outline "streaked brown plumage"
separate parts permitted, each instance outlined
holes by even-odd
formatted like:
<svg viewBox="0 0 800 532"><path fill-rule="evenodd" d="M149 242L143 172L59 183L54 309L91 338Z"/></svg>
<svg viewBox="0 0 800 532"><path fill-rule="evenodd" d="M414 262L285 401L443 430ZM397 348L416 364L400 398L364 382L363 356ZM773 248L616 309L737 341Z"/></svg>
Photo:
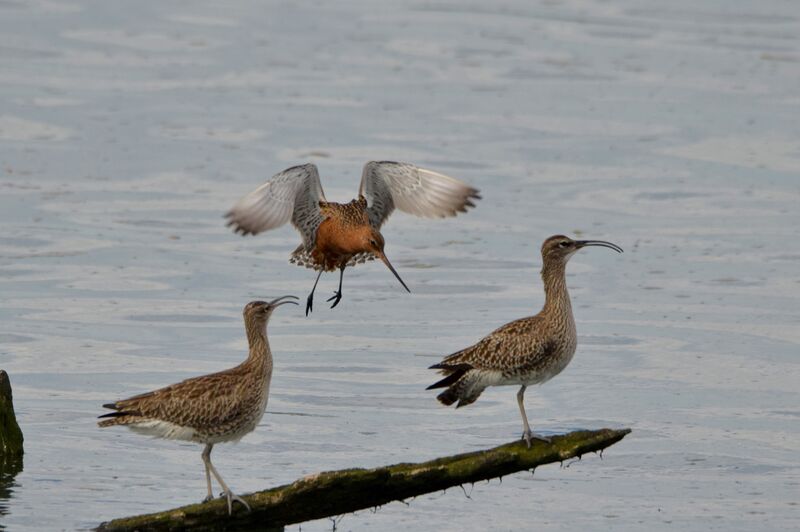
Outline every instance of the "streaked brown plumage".
<svg viewBox="0 0 800 532"><path fill-rule="evenodd" d="M266 334L266 325L274 309L283 304L298 304L287 299L295 296L283 296L270 302L254 301L245 306L243 313L249 348L248 358L238 366L219 372L192 378L163 388L102 406L116 411L99 417L105 419L97 424L101 427L124 425L137 432L158 437L196 442L206 444L202 456L205 467L208 493L206 500L213 499L210 473L214 476L222 487L227 498L229 514L232 510L232 500L240 501L249 511L248 504L229 489L211 462L210 454L214 444L238 440L255 428L261 419L267 404L273 361Z"/></svg>
<svg viewBox="0 0 800 532"><path fill-rule="evenodd" d="M545 239L541 249L543 259L542 276L545 293L545 304L538 314L507 323L473 345L450 355L430 369L438 369L446 377L427 388L448 388L436 398L448 407L457 401L456 408L468 405L476 401L486 387L504 385L521 385L517 398L524 427L523 437L530 448L530 440L535 437L531 431L524 408L524 393L527 386L545 382L561 372L571 361L577 345L576 329L565 277L565 268L569 259L577 250L587 246L604 246L622 252L618 246L605 241L575 241L561 234Z"/></svg>
<svg viewBox="0 0 800 532"><path fill-rule="evenodd" d="M314 292L322 272L340 270L339 288L328 301L333 301L331 308L335 308L341 299L342 281L345 268L377 258L384 262L406 290L411 292L394 269L384 253L385 241L379 230L397 206L401 211L424 217L448 217L467 210L480 197L477 190L451 177L406 163L384 161L378 162L372 161L364 165L358 198L344 204L325 201L316 165L310 164L292 167L272 177L269 181L238 201L226 215L229 224L238 233L248 235L279 227L290 220L300 233L303 241L291 254L290 262L320 271L307 300L306 315L312 310Z"/></svg>

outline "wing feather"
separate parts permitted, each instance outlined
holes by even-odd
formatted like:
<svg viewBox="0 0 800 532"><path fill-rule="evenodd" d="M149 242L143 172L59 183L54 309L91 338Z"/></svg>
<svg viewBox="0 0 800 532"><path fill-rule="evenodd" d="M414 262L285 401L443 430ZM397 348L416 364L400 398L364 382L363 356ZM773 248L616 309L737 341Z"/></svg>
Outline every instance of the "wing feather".
<svg viewBox="0 0 800 532"><path fill-rule="evenodd" d="M224 393L230 386L230 381L237 378L230 370L220 372L191 378L150 392L146 392L105 406L118 411L101 417L129 416L142 419L154 419L189 427L197 427L217 425L229 422L242 407L235 394Z"/></svg>
<svg viewBox="0 0 800 532"><path fill-rule="evenodd" d="M541 357L545 355L548 347L541 339L540 329L545 323L539 315L512 321L500 327L471 346L447 356L435 369L439 369L468 364L476 369L502 371L518 366L524 366L535 364Z"/></svg>
<svg viewBox="0 0 800 532"><path fill-rule="evenodd" d="M384 161L379 162L371 161L364 166L359 193L367 199L370 224L379 229L396 208L408 213L423 217L445 217L454 216L474 206L474 200L480 199L479 191L454 178L407 163Z"/></svg>
<svg viewBox="0 0 800 532"><path fill-rule="evenodd" d="M314 164L306 164L287 169L277 174L265 183L239 200L227 214L228 226L233 226L234 231L243 235L255 234L278 227L291 220L292 224L301 233L305 247L313 247L316 236L316 231L323 218L320 212L319 201L325 199L321 185L317 168Z"/></svg>

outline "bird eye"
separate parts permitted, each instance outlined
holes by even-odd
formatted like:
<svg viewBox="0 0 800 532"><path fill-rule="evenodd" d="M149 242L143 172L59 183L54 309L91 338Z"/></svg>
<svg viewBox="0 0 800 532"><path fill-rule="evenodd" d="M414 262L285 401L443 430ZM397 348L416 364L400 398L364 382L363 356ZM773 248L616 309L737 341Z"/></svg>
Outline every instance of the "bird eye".
<svg viewBox="0 0 800 532"><path fill-rule="evenodd" d="M560 241L558 245L559 247L564 248L568 247L570 243L567 241Z"/></svg>

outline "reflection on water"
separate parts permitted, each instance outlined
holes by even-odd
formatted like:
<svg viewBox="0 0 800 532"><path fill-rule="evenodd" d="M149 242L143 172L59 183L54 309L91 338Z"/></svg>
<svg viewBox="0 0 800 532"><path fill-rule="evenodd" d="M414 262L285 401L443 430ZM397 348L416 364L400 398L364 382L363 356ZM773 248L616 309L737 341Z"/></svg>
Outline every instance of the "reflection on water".
<svg viewBox="0 0 800 532"><path fill-rule="evenodd" d="M0 455L0 530L5 529L2 518L8 513L14 489L17 485L14 478L23 470L23 456L6 456Z"/></svg>

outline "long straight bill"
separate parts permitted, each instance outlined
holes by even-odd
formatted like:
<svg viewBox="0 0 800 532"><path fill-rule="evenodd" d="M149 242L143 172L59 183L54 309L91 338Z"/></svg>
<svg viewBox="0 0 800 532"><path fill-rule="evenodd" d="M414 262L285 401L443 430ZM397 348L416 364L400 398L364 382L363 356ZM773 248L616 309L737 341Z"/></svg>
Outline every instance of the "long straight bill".
<svg viewBox="0 0 800 532"><path fill-rule="evenodd" d="M380 254L379 257L390 270L406 290L410 293L410 289L406 285L394 268L389 261L385 254Z"/></svg>

